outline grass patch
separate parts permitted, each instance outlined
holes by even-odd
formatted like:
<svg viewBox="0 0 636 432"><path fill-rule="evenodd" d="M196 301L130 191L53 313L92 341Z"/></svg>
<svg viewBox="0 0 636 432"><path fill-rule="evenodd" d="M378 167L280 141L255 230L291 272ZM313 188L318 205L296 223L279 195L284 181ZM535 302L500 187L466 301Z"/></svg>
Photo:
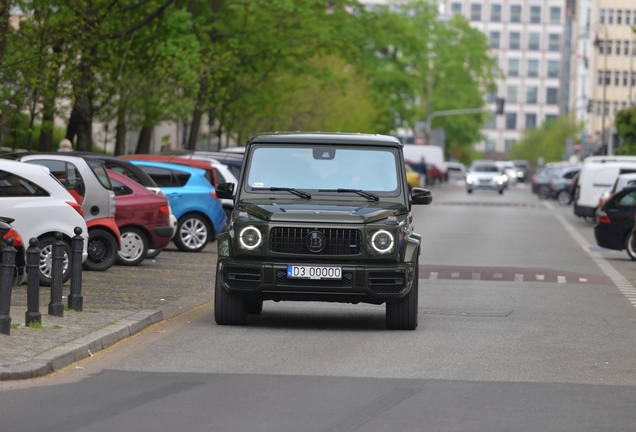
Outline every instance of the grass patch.
<svg viewBox="0 0 636 432"><path fill-rule="evenodd" d="M30 328L37 329L42 329L45 327L39 322L35 321L28 324L29 329Z"/></svg>
<svg viewBox="0 0 636 432"><path fill-rule="evenodd" d="M88 310L85 312L90 313L95 313L95 314L99 312L95 310Z"/></svg>
<svg viewBox="0 0 636 432"><path fill-rule="evenodd" d="M67 305L69 304L65 304L64 307L64 311L69 311L71 310L69 306Z"/></svg>
<svg viewBox="0 0 636 432"><path fill-rule="evenodd" d="M20 324L18 323L13 323L10 325L11 329L16 329L20 327Z"/></svg>

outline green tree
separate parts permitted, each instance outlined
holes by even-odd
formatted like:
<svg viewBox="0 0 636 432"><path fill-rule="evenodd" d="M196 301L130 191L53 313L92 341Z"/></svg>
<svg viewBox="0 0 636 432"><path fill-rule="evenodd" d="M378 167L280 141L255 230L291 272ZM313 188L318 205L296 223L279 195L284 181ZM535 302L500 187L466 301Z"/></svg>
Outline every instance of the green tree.
<svg viewBox="0 0 636 432"><path fill-rule="evenodd" d="M534 129L525 129L523 138L512 147L509 153L511 159L522 159L535 162L542 156L546 162L552 162L561 161L565 153L566 147L566 141L568 138L577 139L583 133L584 125L573 116L560 116L556 120L544 122L540 128Z"/></svg>
<svg viewBox="0 0 636 432"><path fill-rule="evenodd" d="M628 107L630 108L623 109L617 113L615 121L615 126L620 139L620 145L616 152L617 154L630 155L636 154L636 107Z"/></svg>

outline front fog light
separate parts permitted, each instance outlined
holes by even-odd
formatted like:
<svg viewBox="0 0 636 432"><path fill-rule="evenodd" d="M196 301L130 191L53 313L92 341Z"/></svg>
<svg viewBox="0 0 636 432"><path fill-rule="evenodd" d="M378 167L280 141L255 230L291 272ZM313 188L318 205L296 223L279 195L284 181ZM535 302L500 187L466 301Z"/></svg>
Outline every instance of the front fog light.
<svg viewBox="0 0 636 432"><path fill-rule="evenodd" d="M255 248L260 245L262 237L260 231L252 226L250 226L243 229L240 234L239 237L240 242L243 247L250 250Z"/></svg>
<svg viewBox="0 0 636 432"><path fill-rule="evenodd" d="M372 236L371 241L373 248L380 253L384 253L389 252L392 248L393 242L393 238L392 234L384 230L380 230Z"/></svg>

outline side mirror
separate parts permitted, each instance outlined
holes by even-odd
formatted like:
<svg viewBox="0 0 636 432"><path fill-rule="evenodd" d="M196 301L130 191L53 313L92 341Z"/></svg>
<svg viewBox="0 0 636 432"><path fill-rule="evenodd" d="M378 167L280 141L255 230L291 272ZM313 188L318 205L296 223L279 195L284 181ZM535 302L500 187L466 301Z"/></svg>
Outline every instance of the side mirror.
<svg viewBox="0 0 636 432"><path fill-rule="evenodd" d="M218 198L226 199L230 199L233 198L234 192L234 187L235 187L234 183L221 183L216 186L216 194Z"/></svg>
<svg viewBox="0 0 636 432"><path fill-rule="evenodd" d="M426 189L420 188L413 188L411 191L411 203L416 204L429 205L432 201L432 195L430 191Z"/></svg>

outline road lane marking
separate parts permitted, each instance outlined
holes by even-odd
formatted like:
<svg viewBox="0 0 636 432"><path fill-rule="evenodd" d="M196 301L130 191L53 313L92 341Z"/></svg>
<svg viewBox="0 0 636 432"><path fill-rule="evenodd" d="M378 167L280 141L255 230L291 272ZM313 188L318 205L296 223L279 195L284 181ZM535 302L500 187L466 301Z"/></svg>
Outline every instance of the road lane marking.
<svg viewBox="0 0 636 432"><path fill-rule="evenodd" d="M558 283L566 283L566 277L564 276L557 276Z"/></svg>
<svg viewBox="0 0 636 432"><path fill-rule="evenodd" d="M544 280L544 275L542 274L537 274L536 277L537 280L542 280L540 281Z"/></svg>
<svg viewBox="0 0 636 432"><path fill-rule="evenodd" d="M480 280L481 274L476 272L472 274L472 279L475 280Z"/></svg>
<svg viewBox="0 0 636 432"><path fill-rule="evenodd" d="M459 278L459 273L452 273L451 276L453 278Z"/></svg>
<svg viewBox="0 0 636 432"><path fill-rule="evenodd" d="M523 280L523 276L524 278L523 274L515 274L515 282L522 282Z"/></svg>
<svg viewBox="0 0 636 432"><path fill-rule="evenodd" d="M500 273L494 273L494 274L493 278L496 279L500 279L502 278L502 274Z"/></svg>
<svg viewBox="0 0 636 432"><path fill-rule="evenodd" d="M430 275L429 279L437 279L438 273L436 272L431 272Z"/></svg>
<svg viewBox="0 0 636 432"><path fill-rule="evenodd" d="M587 279L585 278L579 278L579 281L582 282L587 282Z"/></svg>

